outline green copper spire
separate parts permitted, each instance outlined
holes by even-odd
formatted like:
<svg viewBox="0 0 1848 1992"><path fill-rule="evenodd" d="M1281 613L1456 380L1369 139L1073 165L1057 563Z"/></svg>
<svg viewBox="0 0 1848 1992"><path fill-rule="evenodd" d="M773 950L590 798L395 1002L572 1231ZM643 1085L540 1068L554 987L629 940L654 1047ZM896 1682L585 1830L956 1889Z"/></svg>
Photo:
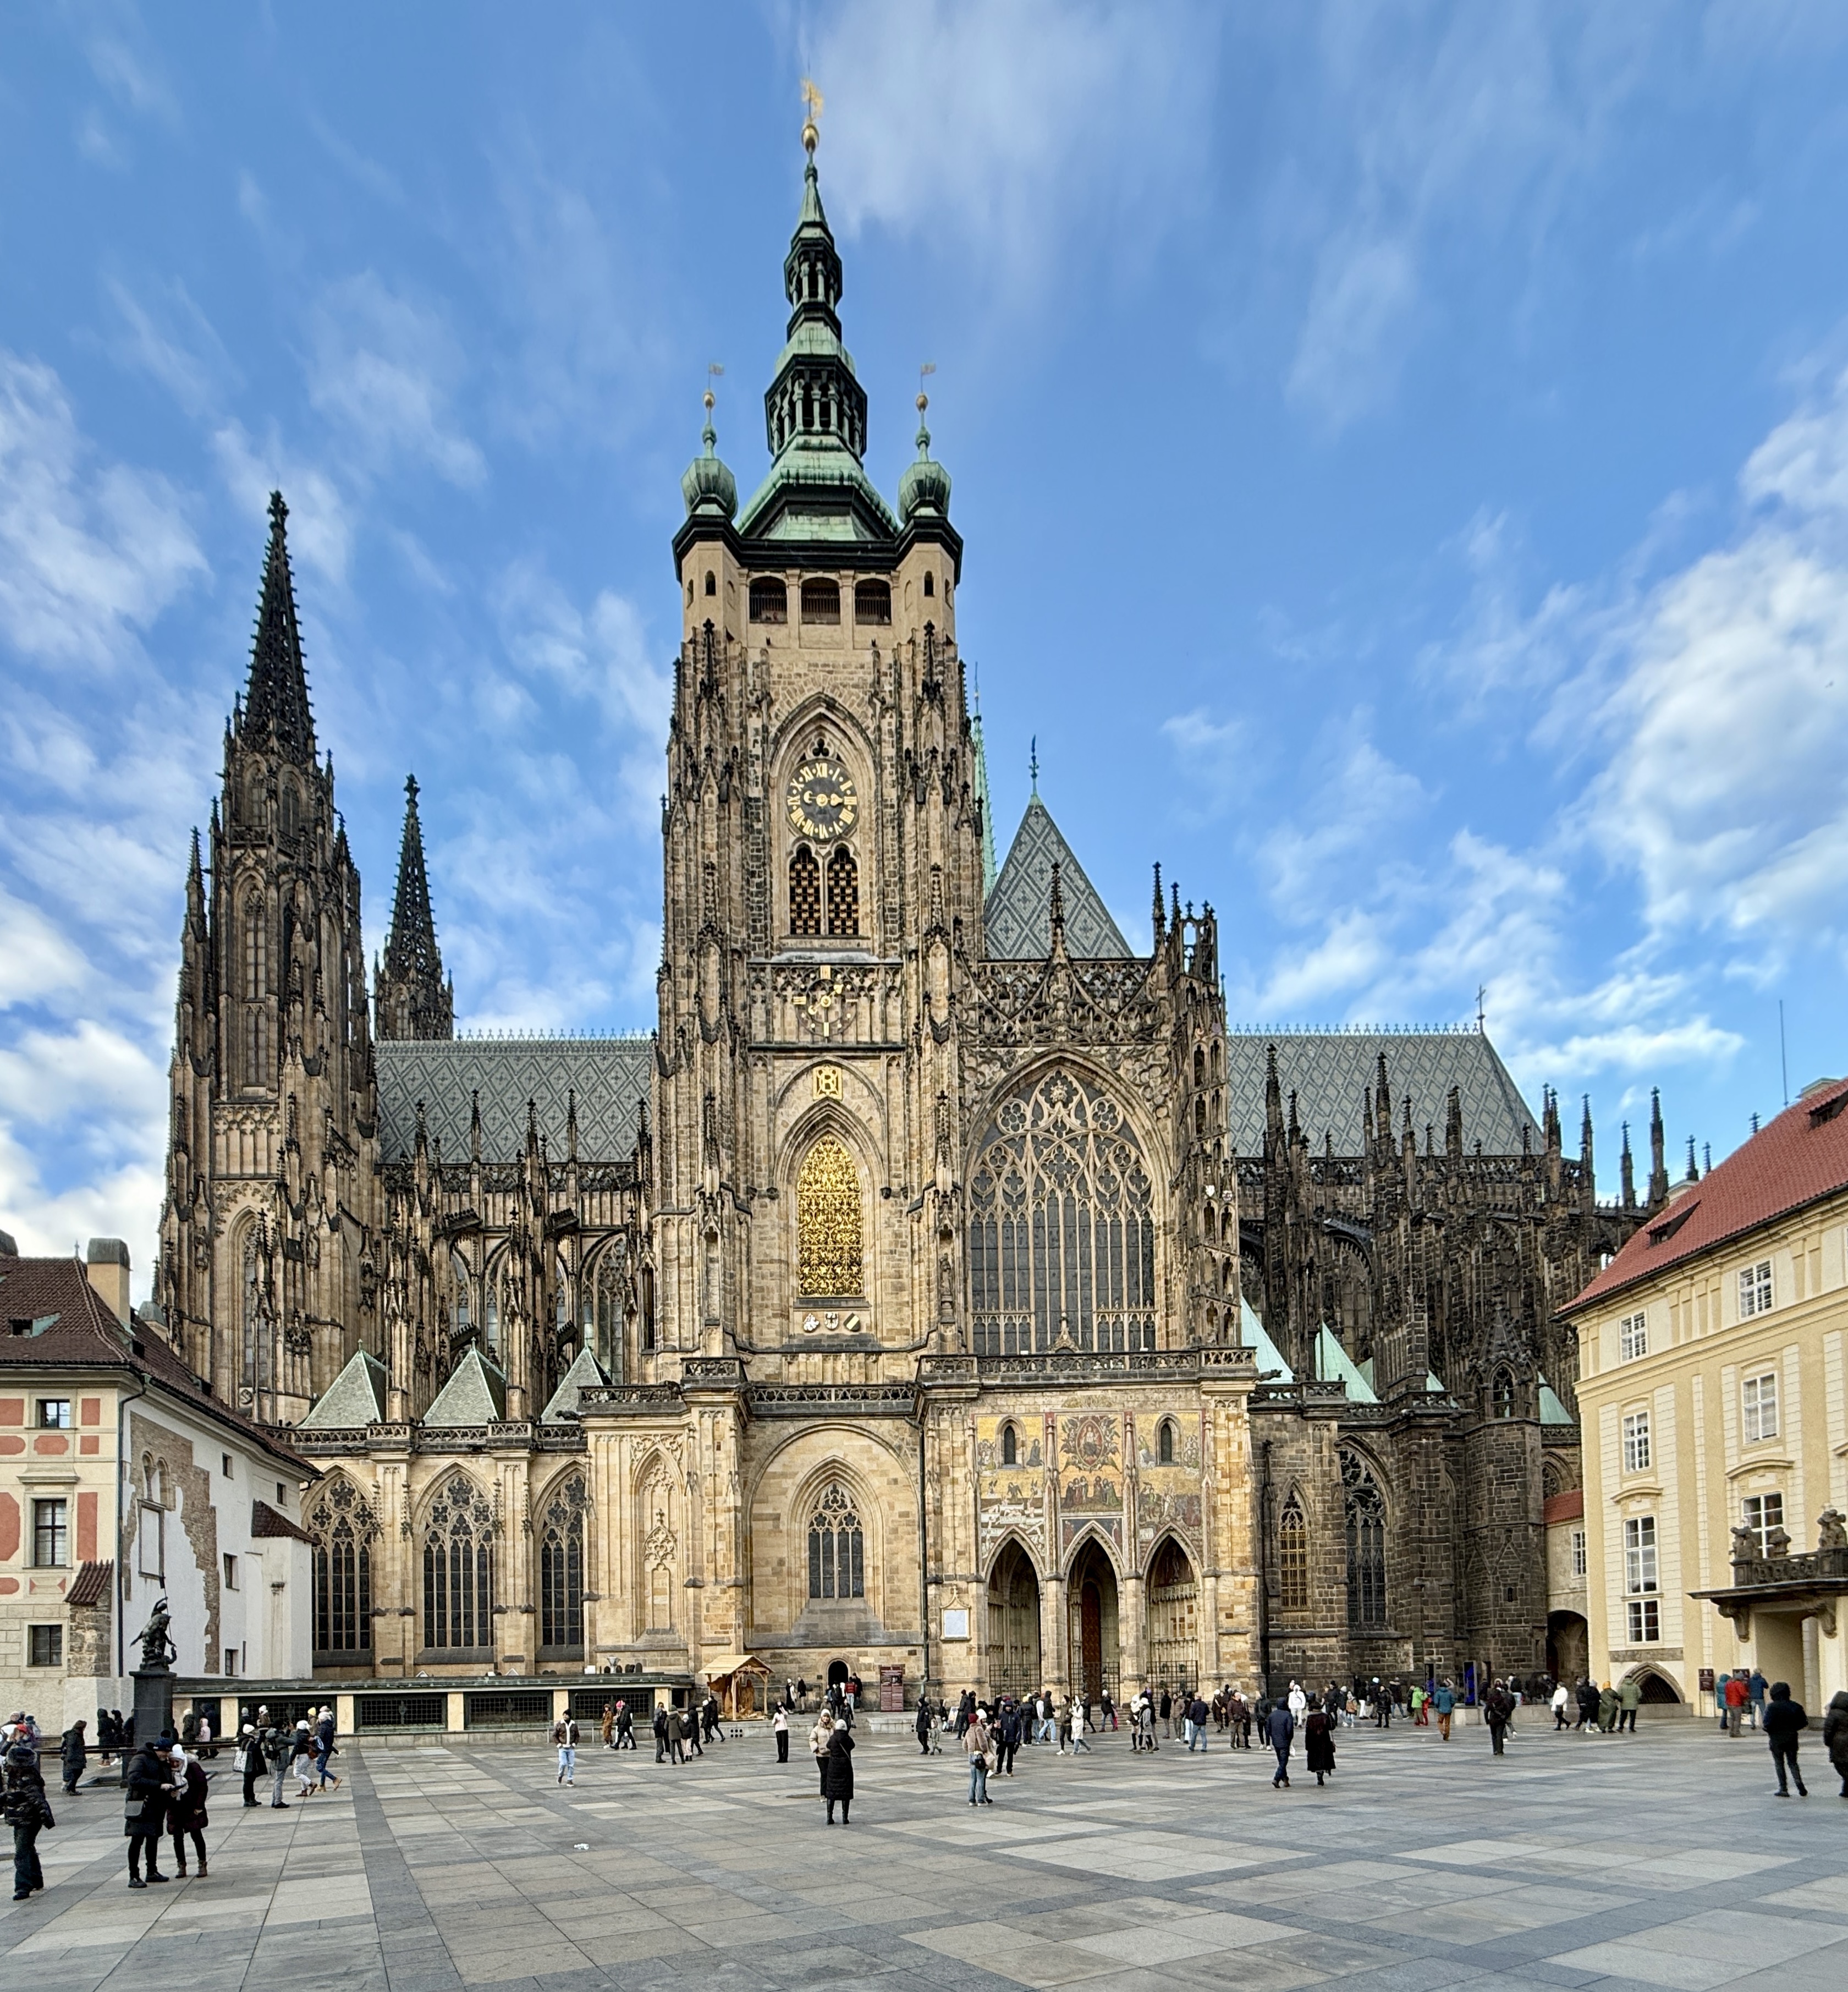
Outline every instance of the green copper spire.
<svg viewBox="0 0 1848 1992"><path fill-rule="evenodd" d="M738 527L744 537L812 541L879 542L896 537L897 523L862 467L868 435L868 401L842 339L838 309L843 285L842 264L822 202L813 155L818 135L811 118L803 131L807 156L798 219L784 265L784 287L790 310L786 343L765 398L766 440L773 460L767 480L745 507Z"/></svg>
<svg viewBox="0 0 1848 1992"><path fill-rule="evenodd" d="M715 398L710 385L703 397L706 418L702 431L703 454L694 460L681 478L681 486L689 517L711 517L729 520L737 511L736 482L730 469L716 454L716 435L713 419Z"/></svg>
<svg viewBox="0 0 1848 1992"><path fill-rule="evenodd" d="M904 472L899 488L900 518L908 525L918 517L946 517L951 482L948 472L929 455L931 438L925 419L929 397L921 391L915 399L920 422L916 439L919 455Z"/></svg>

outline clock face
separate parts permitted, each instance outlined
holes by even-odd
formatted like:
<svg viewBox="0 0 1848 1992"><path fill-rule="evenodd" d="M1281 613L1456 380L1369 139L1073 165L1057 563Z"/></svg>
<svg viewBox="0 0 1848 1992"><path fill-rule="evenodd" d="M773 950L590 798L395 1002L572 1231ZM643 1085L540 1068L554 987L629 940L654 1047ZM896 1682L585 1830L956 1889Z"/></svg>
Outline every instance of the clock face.
<svg viewBox="0 0 1848 1992"><path fill-rule="evenodd" d="M791 777L787 792L787 816L791 829L799 835L818 841L827 841L847 834L857 821L858 803L851 776L842 764L830 758L819 757L803 761Z"/></svg>

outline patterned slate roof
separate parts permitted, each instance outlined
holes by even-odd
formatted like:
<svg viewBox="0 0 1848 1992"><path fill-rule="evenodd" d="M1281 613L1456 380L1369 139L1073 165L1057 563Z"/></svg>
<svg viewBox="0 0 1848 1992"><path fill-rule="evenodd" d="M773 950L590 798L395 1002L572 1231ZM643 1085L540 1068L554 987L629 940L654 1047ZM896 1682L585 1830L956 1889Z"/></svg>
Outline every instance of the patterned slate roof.
<svg viewBox="0 0 1848 1992"><path fill-rule="evenodd" d="M1024 960L1044 957L1051 948L1049 904L1053 864L1059 865L1067 950L1074 957L1127 958L1132 950L1037 793L1034 793L984 907L984 929L987 955L993 960Z"/></svg>
<svg viewBox="0 0 1848 1992"><path fill-rule="evenodd" d="M1362 1151L1363 1095L1377 1083L1379 1058L1386 1056L1395 1136L1402 1125L1403 1100L1410 1097L1413 1127L1421 1145L1427 1123L1442 1137L1450 1087L1460 1089L1465 1152L1480 1143L1485 1155L1519 1154L1524 1125L1536 1150L1540 1144L1540 1122L1527 1106L1487 1035L1476 1029L1413 1032L1230 1033L1228 1037L1228 1089L1233 1139L1238 1154L1255 1157L1263 1148L1267 1052L1274 1045L1284 1099L1296 1091L1299 1124L1314 1149L1331 1133L1335 1153L1352 1155Z"/></svg>
<svg viewBox="0 0 1848 1992"><path fill-rule="evenodd" d="M464 1355L425 1412L422 1422L427 1427L469 1427L502 1421L506 1417L506 1380L502 1372L472 1348Z"/></svg>
<svg viewBox="0 0 1848 1992"><path fill-rule="evenodd" d="M557 1388L540 1414L541 1421L551 1422L578 1414L581 1390L607 1387L612 1380L588 1346L581 1350L561 1380Z"/></svg>
<svg viewBox="0 0 1848 1992"><path fill-rule="evenodd" d="M298 1429L307 1431L356 1427L384 1421L388 1376L384 1364L365 1349L356 1351L300 1421Z"/></svg>
<svg viewBox="0 0 1848 1992"><path fill-rule="evenodd" d="M440 1139L445 1163L469 1158L472 1096L480 1093L483 1160L512 1161L524 1153L529 1099L536 1102L539 1126L554 1159L564 1156L568 1098L575 1091L580 1160L606 1163L625 1160L633 1151L640 1108L649 1096L653 1056L652 1036L639 1034L622 1037L380 1042L375 1048L380 1099L381 1151L387 1162L406 1159L414 1152L417 1103L423 1100L431 1140Z"/></svg>

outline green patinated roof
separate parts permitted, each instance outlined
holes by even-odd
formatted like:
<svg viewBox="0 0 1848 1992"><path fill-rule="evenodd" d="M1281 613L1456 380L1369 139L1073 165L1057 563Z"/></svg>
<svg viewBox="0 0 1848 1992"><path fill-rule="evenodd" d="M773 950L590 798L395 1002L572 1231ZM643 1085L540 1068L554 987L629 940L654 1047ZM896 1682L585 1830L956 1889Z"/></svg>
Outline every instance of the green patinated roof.
<svg viewBox="0 0 1848 1992"><path fill-rule="evenodd" d="M459 1363L425 1413L422 1422L427 1427L458 1427L480 1425L505 1420L506 1380L502 1372L475 1349L470 1349Z"/></svg>
<svg viewBox="0 0 1848 1992"><path fill-rule="evenodd" d="M1315 1345L1315 1370L1319 1380L1342 1382L1351 1400L1362 1403L1378 1402L1369 1378L1353 1361L1331 1329L1325 1323L1318 1331Z"/></svg>
<svg viewBox="0 0 1848 1992"><path fill-rule="evenodd" d="M357 1351L300 1422L298 1429L311 1431L356 1427L386 1421L385 1396L388 1380L385 1366L366 1350Z"/></svg>
<svg viewBox="0 0 1848 1992"><path fill-rule="evenodd" d="M540 1416L542 1422L554 1421L578 1413L580 1392L585 1388L599 1388L608 1385L611 1380L588 1346L578 1353Z"/></svg>
<svg viewBox="0 0 1848 1992"><path fill-rule="evenodd" d="M1543 1374L1539 1380L1539 1422L1543 1426L1574 1426L1577 1422L1556 1394L1547 1383Z"/></svg>
<svg viewBox="0 0 1848 1992"><path fill-rule="evenodd" d="M1260 1380L1294 1382L1294 1373L1266 1332L1259 1318L1247 1301L1240 1297L1240 1339L1243 1344L1256 1352L1256 1365ZM1276 1376L1267 1375L1272 1371L1280 1373Z"/></svg>

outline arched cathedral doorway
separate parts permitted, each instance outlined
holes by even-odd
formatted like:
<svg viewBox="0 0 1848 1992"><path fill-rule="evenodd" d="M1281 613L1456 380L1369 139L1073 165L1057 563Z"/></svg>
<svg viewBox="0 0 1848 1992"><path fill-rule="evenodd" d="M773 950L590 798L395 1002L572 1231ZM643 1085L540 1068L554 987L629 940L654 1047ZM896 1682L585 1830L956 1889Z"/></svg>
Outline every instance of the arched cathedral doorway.
<svg viewBox="0 0 1848 1992"><path fill-rule="evenodd" d="M991 1570L987 1587L987 1685L990 1695L1009 1694L1025 1700L1041 1687L1040 1588L1031 1559L1017 1542L1005 1543Z"/></svg>
<svg viewBox="0 0 1848 1992"><path fill-rule="evenodd" d="M1192 1564L1171 1536L1163 1541L1150 1568L1147 1598L1148 1680L1154 1686L1173 1690L1198 1685L1198 1584Z"/></svg>
<svg viewBox="0 0 1848 1992"><path fill-rule="evenodd" d="M1094 1539L1086 1543L1072 1566L1068 1581L1070 1669L1073 1690L1096 1702L1106 1687L1115 1697L1120 1688L1118 1588L1115 1573L1107 1554Z"/></svg>

